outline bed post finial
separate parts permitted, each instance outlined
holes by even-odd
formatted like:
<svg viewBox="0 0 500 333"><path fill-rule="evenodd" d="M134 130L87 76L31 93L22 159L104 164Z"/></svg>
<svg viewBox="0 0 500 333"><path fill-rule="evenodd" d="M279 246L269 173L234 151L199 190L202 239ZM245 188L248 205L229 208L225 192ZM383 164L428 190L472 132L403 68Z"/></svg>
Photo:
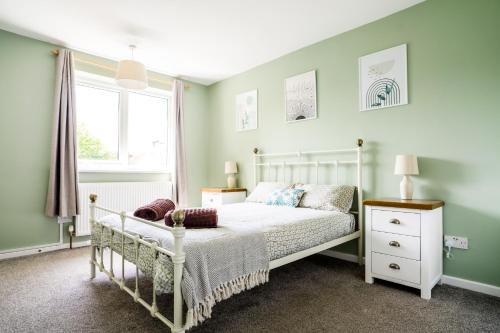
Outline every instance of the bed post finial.
<svg viewBox="0 0 500 333"><path fill-rule="evenodd" d="M95 194L90 194L89 197L91 203L95 203L97 199L97 195Z"/></svg>
<svg viewBox="0 0 500 333"><path fill-rule="evenodd" d="M185 211L182 209L176 209L172 214L172 220L174 223L173 227L183 227L183 223L185 218Z"/></svg>
<svg viewBox="0 0 500 333"><path fill-rule="evenodd" d="M363 139L359 138L358 137L357 143L358 147L362 147L363 143Z"/></svg>
<svg viewBox="0 0 500 333"><path fill-rule="evenodd" d="M259 150L258 148L254 148L253 151L254 154L258 154Z"/></svg>

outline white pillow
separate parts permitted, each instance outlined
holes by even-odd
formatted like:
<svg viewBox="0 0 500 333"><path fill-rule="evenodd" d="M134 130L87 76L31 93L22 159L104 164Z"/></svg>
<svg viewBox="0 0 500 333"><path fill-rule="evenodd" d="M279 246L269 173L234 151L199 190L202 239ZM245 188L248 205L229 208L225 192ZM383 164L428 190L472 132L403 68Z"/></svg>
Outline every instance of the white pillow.
<svg viewBox="0 0 500 333"><path fill-rule="evenodd" d="M253 202L264 203L272 192L275 190L279 190L287 188L288 186L284 184L275 182L259 182L258 184L252 192L246 199L247 202Z"/></svg>
<svg viewBox="0 0 500 333"><path fill-rule="evenodd" d="M342 185L327 185L305 184L295 184L294 189L301 189L305 191L299 204L299 207L333 211L339 211L344 213L348 213L352 206L355 188L354 186Z"/></svg>

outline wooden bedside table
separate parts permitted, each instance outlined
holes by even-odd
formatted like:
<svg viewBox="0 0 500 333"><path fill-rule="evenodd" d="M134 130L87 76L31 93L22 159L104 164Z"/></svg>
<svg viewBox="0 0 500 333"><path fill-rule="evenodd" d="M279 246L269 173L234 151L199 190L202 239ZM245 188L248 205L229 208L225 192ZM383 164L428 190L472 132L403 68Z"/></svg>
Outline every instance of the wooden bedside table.
<svg viewBox="0 0 500 333"><path fill-rule="evenodd" d="M222 205L227 204L236 203L245 201L246 197L246 188L217 188L207 187L201 189L202 195L202 207L218 207Z"/></svg>
<svg viewBox="0 0 500 333"><path fill-rule="evenodd" d="M440 280L442 276L443 231L442 222L442 211L443 201L434 200L370 199L364 201L366 215L365 222L365 244L366 248L365 259L365 281L373 284L374 278L378 278L420 289L422 299L431 299L431 290Z"/></svg>

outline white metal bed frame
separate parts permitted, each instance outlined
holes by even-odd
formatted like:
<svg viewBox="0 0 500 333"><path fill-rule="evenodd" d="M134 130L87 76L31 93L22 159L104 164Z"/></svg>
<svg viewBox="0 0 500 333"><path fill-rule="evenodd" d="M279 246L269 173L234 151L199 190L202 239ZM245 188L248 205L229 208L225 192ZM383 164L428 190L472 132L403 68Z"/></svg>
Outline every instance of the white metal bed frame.
<svg viewBox="0 0 500 333"><path fill-rule="evenodd" d="M109 270L104 265L104 250L103 236L99 246L94 243L91 247L91 254L90 263L92 280L96 275L96 267L107 275L111 281L119 285L120 289L125 291L133 298L135 302L140 304L148 310L153 318L157 318L170 328L172 333L182 333L186 331L183 322L183 301L181 287L182 276L185 259L183 248L183 240L185 233L185 229L182 223L169 227L159 223L152 222L129 215L125 211L120 212L96 205L97 194L90 194L89 218L92 228L101 228L101 236L106 228L110 231L112 241L114 235L120 235L121 257L121 277L116 277L113 268L113 246L109 246ZM350 234L305 250L269 262L269 269L273 269L358 238L358 264L362 264L363 249L362 244L363 237L362 172L362 150L363 140L358 138L357 147L352 149L345 149L265 154L259 153L258 149L254 149L254 180L257 184L259 167L282 167L284 181L287 166L314 166L316 171L316 182L318 182L319 166L335 166L338 181L338 166L344 164L353 164L357 166L357 190L358 212L350 212L358 215L358 230ZM139 255L139 246L146 246L154 250L155 257L161 253L170 257L174 265L174 286L173 299L174 305L173 322L160 312L157 305L154 278L153 282L153 289L152 304L147 303L140 295L139 286L139 269L136 264L135 285L134 291L125 285L125 238L133 240L137 263ZM143 239L142 235L131 234L125 231L125 223L128 218L161 229L171 232L174 238L174 252L159 246L157 242L149 242ZM284 160L271 163L263 163L262 159L267 158L322 155L340 153L356 153L358 157L354 160L331 160L297 161L288 162ZM97 209L120 216L121 222L121 228L114 227L97 220L95 213ZM98 260L97 253L97 247L100 247Z"/></svg>

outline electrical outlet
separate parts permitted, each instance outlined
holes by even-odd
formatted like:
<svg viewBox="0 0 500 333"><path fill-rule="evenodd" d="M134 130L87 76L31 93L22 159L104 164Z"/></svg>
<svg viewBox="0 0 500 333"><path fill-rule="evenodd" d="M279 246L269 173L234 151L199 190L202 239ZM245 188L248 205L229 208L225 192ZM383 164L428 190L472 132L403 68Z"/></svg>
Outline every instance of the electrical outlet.
<svg viewBox="0 0 500 333"><path fill-rule="evenodd" d="M449 242L451 245L451 247L461 249L468 249L468 240L466 237L462 237L449 235L445 235L444 238L444 240L445 244Z"/></svg>

